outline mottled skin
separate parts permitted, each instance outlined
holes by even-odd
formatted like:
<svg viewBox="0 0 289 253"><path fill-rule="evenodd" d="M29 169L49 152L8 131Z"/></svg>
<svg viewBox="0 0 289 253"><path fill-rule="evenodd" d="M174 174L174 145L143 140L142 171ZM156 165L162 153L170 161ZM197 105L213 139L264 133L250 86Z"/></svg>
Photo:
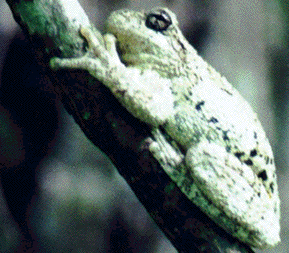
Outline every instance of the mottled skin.
<svg viewBox="0 0 289 253"><path fill-rule="evenodd" d="M79 68L88 70L91 74L109 88L116 97L130 113L151 126L155 140L151 145L150 149L172 179L190 199L218 224L240 240L254 247L265 248L273 246L279 242L280 218L279 201L274 162L272 151L262 126L250 106L232 85L201 58L180 32L175 15L167 9L156 8L147 13L122 10L112 13L108 19L107 26L108 34L104 35L104 45L95 37L90 29L82 27L81 32L88 42L90 50L86 56L78 59L53 59L51 63L53 68ZM167 140L162 133L171 138Z"/></svg>

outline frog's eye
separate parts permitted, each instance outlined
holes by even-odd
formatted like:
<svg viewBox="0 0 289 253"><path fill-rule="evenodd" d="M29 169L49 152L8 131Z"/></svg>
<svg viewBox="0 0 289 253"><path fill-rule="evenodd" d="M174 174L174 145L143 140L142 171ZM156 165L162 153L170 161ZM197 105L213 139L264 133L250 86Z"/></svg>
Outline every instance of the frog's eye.
<svg viewBox="0 0 289 253"><path fill-rule="evenodd" d="M152 12L148 14L146 19L146 23L145 23L147 27L156 31L163 31L167 29L172 23L172 21L170 15L165 11L160 9L158 10L152 11Z"/></svg>

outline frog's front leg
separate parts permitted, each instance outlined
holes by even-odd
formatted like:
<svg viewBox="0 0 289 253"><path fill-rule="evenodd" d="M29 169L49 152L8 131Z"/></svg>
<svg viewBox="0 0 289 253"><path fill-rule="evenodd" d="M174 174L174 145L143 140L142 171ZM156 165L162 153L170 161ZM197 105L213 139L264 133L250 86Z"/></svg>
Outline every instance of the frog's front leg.
<svg viewBox="0 0 289 253"><path fill-rule="evenodd" d="M68 58L64 59L58 58L53 58L50 63L51 67L56 70L61 68L74 69L81 69L86 70L93 76L100 81L107 84L111 84L113 80L111 79L117 79L116 75L124 70L125 66L120 60L119 56L116 49L116 39L113 35L109 34L103 36L104 44L100 43L99 39L95 36L93 31L89 28L85 27L86 28L81 28L80 32L87 41L89 46L87 54L82 57L78 58Z"/></svg>
<svg viewBox="0 0 289 253"><path fill-rule="evenodd" d="M104 42L103 46L90 28L81 28L81 34L87 39L89 46L89 51L84 57L69 59L65 59L55 58L51 60L51 67L54 69L65 68L86 70L94 77L108 87L115 96L130 113L140 120L150 125L158 126L164 123L174 112L174 98L170 89L172 80L161 77L157 72L150 69L143 69L138 66L127 67L121 61L120 56L116 48L116 38L111 34L107 34L103 36Z"/></svg>

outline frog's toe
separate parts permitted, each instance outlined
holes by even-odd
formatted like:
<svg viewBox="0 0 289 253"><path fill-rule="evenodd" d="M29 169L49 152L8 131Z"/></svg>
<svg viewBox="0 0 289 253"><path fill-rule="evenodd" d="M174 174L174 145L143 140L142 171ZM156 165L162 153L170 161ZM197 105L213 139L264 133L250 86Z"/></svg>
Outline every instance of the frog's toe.
<svg viewBox="0 0 289 253"><path fill-rule="evenodd" d="M86 39L89 47L89 49L93 51L94 55L98 57L105 49L101 44L99 40L95 35L93 31L93 30L88 27L81 27L80 32L82 36Z"/></svg>
<svg viewBox="0 0 289 253"><path fill-rule="evenodd" d="M63 59L55 57L56 58L52 58L50 62L50 65L53 70L57 70L62 68L69 69L84 69L88 70L93 64L93 59L85 58L87 57L75 58L67 58Z"/></svg>
<svg viewBox="0 0 289 253"><path fill-rule="evenodd" d="M106 48L110 55L113 57L119 58L119 55L117 51L116 44L116 37L114 35L110 34L106 34L104 37L104 41L105 41Z"/></svg>

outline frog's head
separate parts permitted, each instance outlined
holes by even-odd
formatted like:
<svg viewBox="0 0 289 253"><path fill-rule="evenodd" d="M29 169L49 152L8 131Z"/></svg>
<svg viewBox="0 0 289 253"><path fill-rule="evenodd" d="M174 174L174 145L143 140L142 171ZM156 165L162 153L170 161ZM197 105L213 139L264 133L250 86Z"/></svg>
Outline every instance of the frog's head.
<svg viewBox="0 0 289 253"><path fill-rule="evenodd" d="M179 29L177 20L175 14L166 8L155 8L148 12L137 12L129 10L120 10L112 13L108 19L107 24L107 28L108 32L113 34L117 38L118 44L118 49L122 60L126 65L143 68L152 68L160 70L170 69L174 66L180 68L180 65L186 64L186 56L189 45Z"/></svg>

